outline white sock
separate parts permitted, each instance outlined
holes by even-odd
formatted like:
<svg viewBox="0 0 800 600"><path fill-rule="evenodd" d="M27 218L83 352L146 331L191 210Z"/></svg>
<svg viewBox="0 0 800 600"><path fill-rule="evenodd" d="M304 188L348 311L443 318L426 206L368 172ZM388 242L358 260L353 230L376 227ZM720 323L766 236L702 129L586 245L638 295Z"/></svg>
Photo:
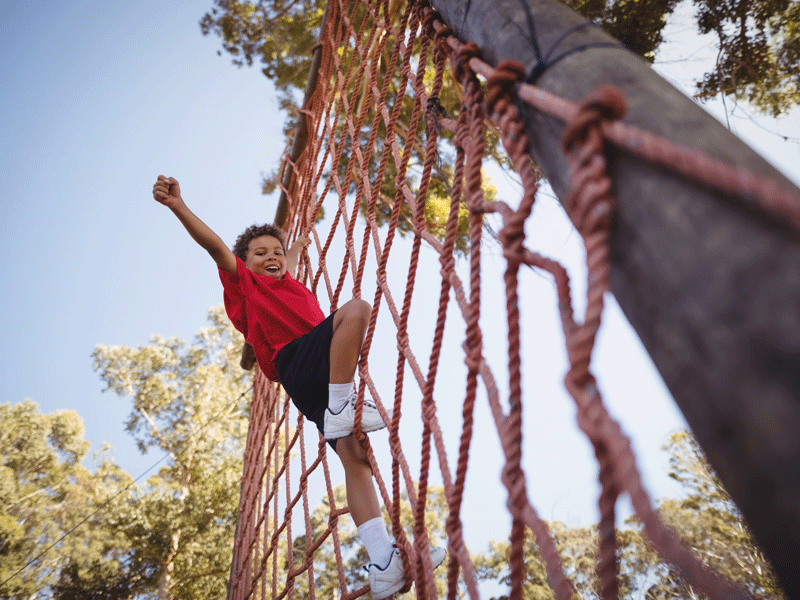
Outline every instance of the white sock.
<svg viewBox="0 0 800 600"><path fill-rule="evenodd" d="M377 565L382 568L386 567L390 561L393 550L393 546L389 537L382 517L376 517L361 524L358 528L358 533L368 553L371 563Z"/></svg>
<svg viewBox="0 0 800 600"><path fill-rule="evenodd" d="M348 397L355 391L354 381L342 384L329 384L329 394L328 407L332 413L337 414L346 406Z"/></svg>

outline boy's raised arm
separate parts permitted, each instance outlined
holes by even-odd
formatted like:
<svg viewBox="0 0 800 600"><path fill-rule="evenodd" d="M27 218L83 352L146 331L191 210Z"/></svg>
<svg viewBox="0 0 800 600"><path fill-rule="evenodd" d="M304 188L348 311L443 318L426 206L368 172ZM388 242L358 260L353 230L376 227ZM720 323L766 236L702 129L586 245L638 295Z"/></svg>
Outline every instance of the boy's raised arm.
<svg viewBox="0 0 800 600"><path fill-rule="evenodd" d="M237 263L234 255L221 238L187 207L181 196L179 184L175 178L159 175L157 180L153 187L153 196L155 200L171 209L194 240L209 253L219 267L232 274L237 274Z"/></svg>

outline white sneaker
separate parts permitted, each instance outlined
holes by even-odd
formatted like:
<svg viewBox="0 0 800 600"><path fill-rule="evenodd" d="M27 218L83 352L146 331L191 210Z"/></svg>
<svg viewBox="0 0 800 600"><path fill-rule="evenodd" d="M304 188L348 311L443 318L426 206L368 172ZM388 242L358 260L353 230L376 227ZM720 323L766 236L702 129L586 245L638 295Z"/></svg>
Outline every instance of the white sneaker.
<svg viewBox="0 0 800 600"><path fill-rule="evenodd" d="M374 564L369 564L366 568L369 574L370 588L374 599L381 600L396 593L404 586L405 578L400 550L394 546L389 562L386 567L382 568ZM431 559L434 570L441 565L447 554L446 549L439 547L431 547Z"/></svg>
<svg viewBox="0 0 800 600"><path fill-rule="evenodd" d="M447 552L444 548L431 546L430 550L431 554L431 559L434 571L439 565L441 565L447 556Z"/></svg>
<svg viewBox="0 0 800 600"><path fill-rule="evenodd" d="M402 589L405 583L405 575L401 555L399 549L394 547L389 562L386 567L382 568L375 564L370 564L366 567L369 577L370 588L374 599L381 600L388 597Z"/></svg>
<svg viewBox="0 0 800 600"><path fill-rule="evenodd" d="M333 414L328 407L325 412L324 421L324 439L331 440L348 436L353 432L355 425L355 411L357 399L357 395L354 391L348 398L345 406L339 413ZM361 425L363 432L367 433L381 429L386 426L374 402L365 398L363 406ZM391 409L387 411L390 420L392 417L393 411Z"/></svg>

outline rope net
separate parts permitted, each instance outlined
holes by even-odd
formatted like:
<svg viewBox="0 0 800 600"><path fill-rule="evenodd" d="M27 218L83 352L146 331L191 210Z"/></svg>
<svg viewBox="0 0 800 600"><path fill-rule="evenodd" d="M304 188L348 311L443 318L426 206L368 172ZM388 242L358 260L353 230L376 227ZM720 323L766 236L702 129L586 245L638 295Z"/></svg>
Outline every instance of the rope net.
<svg viewBox="0 0 800 600"><path fill-rule="evenodd" d="M387 421L387 408L394 407L388 433L392 467L390 479L384 479L369 440L356 425L355 435L366 451L406 569L406 588L421 598L440 598L437 586L446 588L446 596L479 598L474 566L462 536L461 507L473 436L475 400L485 396L503 449L502 482L507 489L510 515L510 598L522 598L524 538L532 531L557 599L567 600L575 594L548 530L527 497L522 460L522 379L518 271L525 265L553 276L570 366L565 385L577 405L578 424L593 446L601 474L598 573L601 598L617 598L616 499L627 493L651 542L695 589L716 598L746 597L696 561L659 520L641 483L628 439L605 409L589 364L609 285L608 240L615 205L604 166L603 145L606 140L717 187L743 189L775 215L799 227L798 199L759 177L695 155L616 121L625 111L625 101L614 89L600 89L579 106L520 82L526 75L520 64L508 62L493 68L481 61L473 44L462 45L427 5L418 1L330 0L319 44L321 59L317 83L302 112L309 130L307 146L295 162L286 157L282 168L293 172L283 190L289 199L287 229L291 235L310 235L313 245L302 256L297 276L331 312L338 306L347 281L352 284L352 296L372 301L372 314L359 365L357 424L365 396L372 398ZM347 570L339 526L348 509L334 491L327 444L307 425L278 386L257 372L229 594L230 599L314 597L322 591L317 549L332 544L338 580L329 583L344 600L368 595L369 587ZM535 202L538 176L529 158L528 141L515 104L522 100L567 122L563 143L574 185L565 207L586 247L588 285L584 320L574 318L568 274L559 263L525 248L525 225ZM497 236L502 245L505 268L502 285L506 288L508 397L503 399L492 370L484 359L481 323L483 216L496 212L504 223ZM518 206L486 201L481 177L487 136L498 135L525 188ZM432 339L412 340L409 326L414 289L433 285L418 278L423 242L440 258L439 304L417 309L436 316ZM432 477L442 483L447 506L445 532L448 556L445 582L434 580L426 521ZM447 319L465 336L459 361L466 364L465 393L448 379L435 392ZM418 472L406 458L417 439L398 433L406 420L422 422ZM457 455L448 455L440 422L462 423ZM444 172L449 210L443 223L431 218L427 208L439 198ZM468 273L464 282L454 258L460 235L469 240ZM313 515L309 486L325 490L325 515ZM442 109L441 95L456 92L461 99L456 119ZM445 173L438 156L440 142L453 146L453 172ZM393 394L377 385L372 375L395 368ZM390 251L400 232L411 232L410 250L399 256ZM441 468L432 476L432 453ZM447 396L447 413L435 400ZM427 352L427 366L417 357Z"/></svg>

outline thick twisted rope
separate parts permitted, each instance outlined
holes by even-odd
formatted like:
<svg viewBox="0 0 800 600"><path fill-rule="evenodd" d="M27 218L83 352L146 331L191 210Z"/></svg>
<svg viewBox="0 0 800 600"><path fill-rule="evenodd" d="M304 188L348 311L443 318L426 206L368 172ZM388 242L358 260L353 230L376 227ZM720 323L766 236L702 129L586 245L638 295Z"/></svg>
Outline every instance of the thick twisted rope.
<svg viewBox="0 0 800 600"><path fill-rule="evenodd" d="M595 448L601 482L598 574L602 599L617 597L615 506L619 494L627 492L650 540L695 588L715 598L744 597L693 558L659 520L641 484L629 442L607 412L589 366L608 285L608 240L615 207L611 182L605 172L604 146L608 141L722 190L742 189L746 201L756 202L776 218L800 228L800 199L767 180L674 145L619 122L625 102L614 89L599 89L578 106L521 82L526 75L519 64L485 65L476 46L461 44L426 4L410 0L399 14L388 1L331 0L327 26L321 37L322 56L319 83L304 111L309 125L309 144L293 167L294 178L287 188L291 234L311 233L317 258L304 251L298 275L316 294L326 293L333 310L349 277L353 284L353 296L361 297L369 261L376 263L373 308L359 366L356 437L364 447L401 551L408 589L414 586L418 597L437 598L437 584L447 584L447 598L457 598L462 584L470 598L479 598L474 568L464 541L461 518L479 382L483 384L505 457L501 479L507 490L510 516L510 598L521 598L525 574L523 550L527 528L532 531L557 598L573 598L574 588L564 572L552 537L528 499L522 461L522 367L517 282L520 266L531 266L554 275L570 367L564 383L578 406L578 423ZM367 585L351 589L339 534L340 518L349 510L336 504L325 441L318 438L316 458L308 464L303 421L280 390L259 374L256 378L251 426L248 435L236 547L229 598L293 598L302 582L311 598L317 597L315 553L331 540L340 598L358 598L368 593ZM535 201L537 175L530 162L528 142L516 107L520 100L567 122L563 143L573 185L565 205L587 248L587 313L579 324L573 315L568 274L560 264L525 248L525 225ZM494 376L484 360L480 325L482 217L497 212L504 222L499 234L507 266L504 274L508 328L508 411L503 410ZM388 415L370 372L370 355L381 309L391 313L398 353L389 440L392 462L391 489L384 483L371 445L359 425L366 392L372 396L385 419ZM451 473L434 390L442 356L442 339L452 298L465 325L464 357L467 373L455 473ZM427 373L412 351L409 321L423 240L439 255L441 282ZM484 202L481 171L487 122L492 120L523 183L524 194L516 210L504 202ZM451 130L456 155L444 241L427 232L425 208L443 130ZM449 556L445 583L433 577L426 520L432 451L437 457L449 509L445 525ZM402 304L395 303L388 271L392 245L405 210L409 211L414 237L408 260ZM400 421L414 416L417 402L407 402L406 369L418 386L422 435L419 478L413 478L400 437ZM460 206L469 209L470 277L468 296L457 273L454 250ZM440 100L448 57L464 96L456 122L442 114ZM322 477L330 510L322 530L313 530L308 495L309 480ZM394 199L381 198L382 183L391 164L396 170ZM322 207L330 209L330 229L323 241L314 223ZM412 522L402 523L401 482L412 510ZM339 246L343 250L338 274L328 272L328 259ZM304 528L305 549L301 557L294 551L295 529ZM376 213L381 201L392 207L381 229ZM360 211L365 223L360 245L355 244ZM407 129L399 125L403 111L410 111ZM302 505L302 520L292 517ZM486 78L485 93L477 76Z"/></svg>

